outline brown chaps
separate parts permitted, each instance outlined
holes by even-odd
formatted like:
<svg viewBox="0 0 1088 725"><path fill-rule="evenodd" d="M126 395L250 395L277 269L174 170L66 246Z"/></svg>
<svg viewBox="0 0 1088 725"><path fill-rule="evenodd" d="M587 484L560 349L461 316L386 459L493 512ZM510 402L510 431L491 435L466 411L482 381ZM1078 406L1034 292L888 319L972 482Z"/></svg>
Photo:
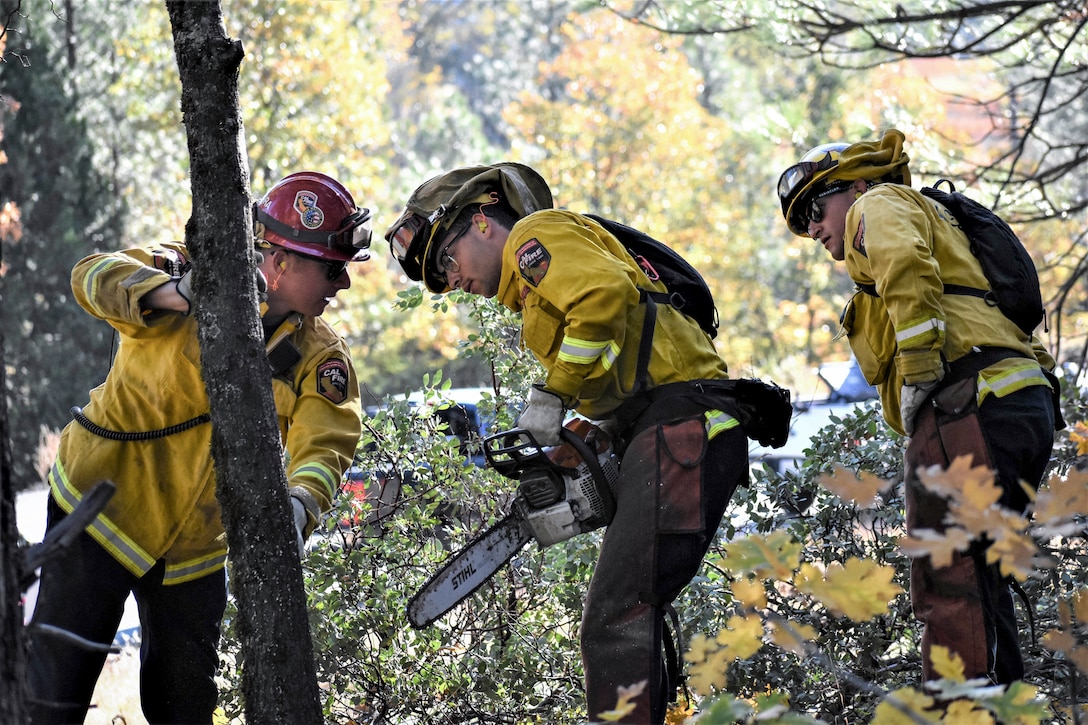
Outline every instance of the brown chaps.
<svg viewBox="0 0 1088 725"><path fill-rule="evenodd" d="M650 426L633 438L623 457L616 493L616 513L604 536L598 560L585 603L580 634L589 721L600 721L602 713L616 710L621 690L645 683L640 693L628 701L635 708L615 722L649 724L663 723L670 694L663 654L665 611L696 574L736 487L747 482L747 440L739 427L720 433L708 442L703 417L699 415Z"/></svg>
<svg viewBox="0 0 1088 725"><path fill-rule="evenodd" d="M921 529L945 530L948 507L944 498L925 489L918 479L917 468L935 465L946 467L959 456L971 456L973 466L984 466L999 471L995 480L1005 491L1001 503L1022 512L1026 503L1018 484L1021 477L1037 488L1052 441L1052 432L1047 433L1050 407L1040 396L1048 395L1045 388L1026 389L986 403L989 408L985 433L977 404L974 376L936 392L918 414L915 433L905 453L906 530L911 534ZM965 553L956 552L949 567L935 568L928 557L911 560L910 594L914 616L924 625L921 648L924 680L937 679L930 659L934 645L947 647L963 659L967 678L987 678L1001 685L1023 677L1023 664L1009 580L1002 576L996 564L986 565L986 541L975 541ZM1018 406L1026 412L1017 416Z"/></svg>

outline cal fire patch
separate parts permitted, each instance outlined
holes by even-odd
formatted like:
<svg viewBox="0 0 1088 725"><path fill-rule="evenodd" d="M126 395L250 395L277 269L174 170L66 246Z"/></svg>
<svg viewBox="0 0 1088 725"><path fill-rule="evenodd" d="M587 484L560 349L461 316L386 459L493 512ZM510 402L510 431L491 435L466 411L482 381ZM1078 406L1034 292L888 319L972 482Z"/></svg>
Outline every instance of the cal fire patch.
<svg viewBox="0 0 1088 725"><path fill-rule="evenodd" d="M547 273L550 262L550 254L537 239L533 238L525 243L516 251L515 255L519 271L523 279L535 287L539 285Z"/></svg>
<svg viewBox="0 0 1088 725"><path fill-rule="evenodd" d="M330 359L320 365L317 370L317 380L318 392L335 404L341 404L347 397L347 389L349 377L347 365L342 359Z"/></svg>
<svg viewBox="0 0 1088 725"><path fill-rule="evenodd" d="M854 236L852 244L853 248L867 258L867 253L865 247L864 233L865 229L865 218L863 214L857 230Z"/></svg>
<svg viewBox="0 0 1088 725"><path fill-rule="evenodd" d="M299 215L301 223L308 229L316 229L324 223L325 215L318 205L318 197L314 192L305 190L297 192L294 203L294 208Z"/></svg>

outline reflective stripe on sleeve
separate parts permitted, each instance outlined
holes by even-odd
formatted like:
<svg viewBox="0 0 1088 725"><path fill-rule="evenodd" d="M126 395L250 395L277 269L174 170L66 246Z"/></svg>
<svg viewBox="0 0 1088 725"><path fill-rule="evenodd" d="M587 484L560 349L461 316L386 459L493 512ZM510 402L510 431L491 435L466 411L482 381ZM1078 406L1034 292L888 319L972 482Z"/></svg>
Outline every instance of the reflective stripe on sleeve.
<svg viewBox="0 0 1088 725"><path fill-rule="evenodd" d="M740 424L736 419L720 410L713 409L705 412L705 426L707 434L707 440L713 440L718 434L736 427Z"/></svg>
<svg viewBox="0 0 1088 725"><path fill-rule="evenodd" d="M574 364L593 365L599 358L605 370L610 369L619 354L619 349L614 341L602 342L585 341L565 336L557 357L560 360Z"/></svg>
<svg viewBox="0 0 1088 725"><path fill-rule="evenodd" d="M936 318L932 318L919 323L913 324L906 328L901 330L897 330L895 335L897 344L901 347L909 347L908 343L912 341L916 338L924 336L934 332L942 335L945 331L945 321Z"/></svg>
<svg viewBox="0 0 1088 725"><path fill-rule="evenodd" d="M341 477L327 466L319 462L310 462L290 472L292 481L302 478L314 481L323 488L329 500L333 500L338 489Z"/></svg>

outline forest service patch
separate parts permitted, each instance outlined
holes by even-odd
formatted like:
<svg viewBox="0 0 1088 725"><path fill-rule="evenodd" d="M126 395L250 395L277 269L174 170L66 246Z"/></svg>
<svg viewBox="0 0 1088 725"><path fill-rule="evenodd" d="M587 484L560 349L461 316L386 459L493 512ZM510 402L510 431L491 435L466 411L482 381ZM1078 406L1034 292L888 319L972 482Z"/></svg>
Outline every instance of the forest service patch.
<svg viewBox="0 0 1088 725"><path fill-rule="evenodd" d="M347 388L349 378L347 364L341 359L330 359L321 364L317 369L318 376L317 380L318 392L335 404L341 404L347 397Z"/></svg>
<svg viewBox="0 0 1088 725"><path fill-rule="evenodd" d="M545 276L548 270L550 262L550 255L540 242L534 237L517 249L515 255L519 271L523 279L533 286L538 286Z"/></svg>

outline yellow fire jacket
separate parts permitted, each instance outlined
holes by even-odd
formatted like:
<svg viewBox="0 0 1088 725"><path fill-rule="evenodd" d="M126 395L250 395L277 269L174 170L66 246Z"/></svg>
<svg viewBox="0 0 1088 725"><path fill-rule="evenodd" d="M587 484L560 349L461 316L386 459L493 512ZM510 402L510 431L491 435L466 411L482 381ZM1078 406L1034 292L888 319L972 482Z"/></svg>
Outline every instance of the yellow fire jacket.
<svg viewBox="0 0 1088 725"><path fill-rule="evenodd" d="M630 395L634 386L646 305L639 302L639 289L665 291L661 283L651 281L615 237L590 218L563 210L542 210L524 217L514 225L504 248L502 274L497 297L506 307L522 315L522 342L548 370L544 387L563 398L566 405L592 420L604 419ZM690 380L728 378L727 366L696 322L667 305L659 304L648 369L651 387Z"/></svg>
<svg viewBox="0 0 1088 725"><path fill-rule="evenodd" d="M211 457L211 425L205 421L180 432L144 440L112 440L73 420L62 433L58 454L49 476L52 496L69 513L94 484L106 478L117 484L117 492L87 531L134 575L141 576L160 559L166 559L165 584L175 584L205 576L224 567L227 552ZM174 243L152 248L93 255L80 261L73 270L72 285L77 301L88 313L111 324L121 337L116 356L105 382L91 392L83 413L92 424L108 430L130 433L161 430L206 415L210 407L201 374L196 319L171 312L143 313L140 300L148 292L167 281L187 262L185 246ZM289 338L301 354L298 363L273 379L273 391L292 494L300 497L310 514L309 531L322 511L329 509L342 477L354 455L362 427L358 386L347 346L324 320L298 316L285 322L274 338Z"/></svg>
<svg viewBox="0 0 1088 725"><path fill-rule="evenodd" d="M996 307L970 295L943 294L944 283L984 289L990 288L979 263L970 250L966 238L946 208L906 185L880 184L863 194L850 208L846 216L845 261L849 275L860 287L842 313L841 323L865 378L879 389L884 417L892 428L903 434L899 396L903 384L918 384L936 380L944 362L952 362L971 352L974 347L999 347L1021 352L1023 357L1010 357L983 369L978 377L980 405L989 395L1001 397L1031 385L1049 385L1041 370L1053 370L1055 362L1037 338L1025 334ZM861 286L875 286L878 298L859 290Z"/></svg>

